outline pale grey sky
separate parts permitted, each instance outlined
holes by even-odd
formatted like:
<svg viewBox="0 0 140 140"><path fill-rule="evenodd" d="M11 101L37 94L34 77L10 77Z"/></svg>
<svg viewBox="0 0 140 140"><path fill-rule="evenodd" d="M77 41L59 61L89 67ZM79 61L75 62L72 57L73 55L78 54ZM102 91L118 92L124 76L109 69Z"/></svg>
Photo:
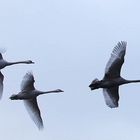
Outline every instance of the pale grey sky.
<svg viewBox="0 0 140 140"><path fill-rule="evenodd" d="M140 8L140 2L137 0L83 0L26 0L5 0L0 2L0 47L7 49L4 58L12 61L25 59L30 59L36 62L35 65L22 65L8 67L2 70L5 77L4 83L5 85L3 98L0 103L0 125L1 139L8 140L25 140L29 139L38 140L98 140L125 140L140 139L140 109L140 88L139 84L129 84L120 88L120 107L116 109L110 109L105 104L101 89L91 92L88 86L92 80L96 77L100 79L103 78L105 66L110 56L111 51L117 42L123 40L128 42L127 52L125 59L125 63L122 70L122 75L128 79L140 79L140 68L138 64L140 57L140 43L139 39L140 33L140 22L139 18ZM35 76L36 82L35 84L37 89L46 90L60 88L66 91L62 94L53 94L39 97L38 101L44 123L45 128L41 133L37 128L30 118L23 105L22 101L12 101L8 99L11 94L16 93L20 90L20 83L24 75L28 70L32 70Z"/></svg>

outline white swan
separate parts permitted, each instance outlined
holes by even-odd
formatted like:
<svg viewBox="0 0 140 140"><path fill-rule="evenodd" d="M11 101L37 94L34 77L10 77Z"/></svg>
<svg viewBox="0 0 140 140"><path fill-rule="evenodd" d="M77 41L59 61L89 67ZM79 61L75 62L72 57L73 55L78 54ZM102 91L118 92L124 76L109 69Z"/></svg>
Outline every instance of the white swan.
<svg viewBox="0 0 140 140"><path fill-rule="evenodd" d="M9 66L17 64L32 64L35 63L30 60L24 61L13 62L9 62L3 59L2 52L2 50L0 50L1 51L0 54L0 70L6 67L7 66ZM4 76L0 71L0 99L2 98L3 88L3 84Z"/></svg>
<svg viewBox="0 0 140 140"><path fill-rule="evenodd" d="M50 91L44 91L46 92L42 91L36 90L34 86L34 82L35 82L33 74L30 72L28 72L23 78L21 85L21 93L20 91L17 95L13 94L10 98L12 100L23 100L26 108L30 116L40 130L41 129L43 128L43 122L41 116L40 110L37 103L37 96L44 94L51 93L53 93L64 92L60 89L58 89Z"/></svg>

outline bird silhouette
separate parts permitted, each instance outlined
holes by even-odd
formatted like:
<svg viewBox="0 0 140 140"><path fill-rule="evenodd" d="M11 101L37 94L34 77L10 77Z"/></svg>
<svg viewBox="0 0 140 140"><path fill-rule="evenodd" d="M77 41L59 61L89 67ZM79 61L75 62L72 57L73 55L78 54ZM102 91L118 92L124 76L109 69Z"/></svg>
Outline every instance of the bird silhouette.
<svg viewBox="0 0 140 140"><path fill-rule="evenodd" d="M10 62L7 61L3 59L2 53L3 53L6 51L1 49L0 52L0 70L2 69L6 67L7 66L9 66L17 64L31 64L35 63L30 60L24 61ZM0 100L2 98L3 88L3 84L4 76L1 72L1 70L0 72Z"/></svg>
<svg viewBox="0 0 140 140"><path fill-rule="evenodd" d="M32 72L27 72L23 78L22 82L21 83L21 92L17 93L19 94L14 94L9 98L12 100L23 100L26 108L31 118L37 126L39 130L43 129L43 121L41 117L41 113L37 103L37 96L44 94L53 93L55 93L64 92L60 89L58 89L50 91L40 91L36 89L35 90L34 83L35 81Z"/></svg>
<svg viewBox="0 0 140 140"><path fill-rule="evenodd" d="M91 89L92 90L98 89L99 88L103 88L103 92L106 104L108 106L111 108L113 108L118 107L119 95L119 86L125 84L137 82L140 82L140 80L127 80L121 77L120 72L121 74L121 69L124 62L124 58L126 51L127 42L123 41L119 42L118 43L114 48L111 54L111 56L106 66L105 70L105 74L103 79L102 80L94 79L89 86Z"/></svg>

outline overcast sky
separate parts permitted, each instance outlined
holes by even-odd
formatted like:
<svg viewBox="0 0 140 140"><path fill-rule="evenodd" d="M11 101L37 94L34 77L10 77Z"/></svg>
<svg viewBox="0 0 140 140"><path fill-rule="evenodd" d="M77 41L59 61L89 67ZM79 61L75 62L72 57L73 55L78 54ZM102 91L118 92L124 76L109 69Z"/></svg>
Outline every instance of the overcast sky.
<svg viewBox="0 0 140 140"><path fill-rule="evenodd" d="M108 108L105 104L101 88L91 92L88 86L94 78L102 79L107 61L113 48L117 42L123 40L128 42L127 51L124 64L122 70L123 77L127 79L140 79L140 68L139 64L140 56L140 21L139 17L140 9L140 2L136 0L64 0L5 0L0 2L0 48L6 48L6 52L3 57L9 61L27 60L30 59L34 61L35 65L23 65L13 66L3 69L2 72L5 76L4 83L4 94L0 104L0 139L7 140L13 139L14 140L75 140L125 140L140 139L140 84L131 84L120 87L120 95L119 108L115 109ZM35 85L37 89L44 90L50 90L60 88L64 90L64 93L56 94L49 94L38 97L38 102L44 122L44 130L40 132L30 118L26 110L22 101L13 101L9 100L9 95L20 92L20 84L22 79L26 72L32 70L36 81Z"/></svg>

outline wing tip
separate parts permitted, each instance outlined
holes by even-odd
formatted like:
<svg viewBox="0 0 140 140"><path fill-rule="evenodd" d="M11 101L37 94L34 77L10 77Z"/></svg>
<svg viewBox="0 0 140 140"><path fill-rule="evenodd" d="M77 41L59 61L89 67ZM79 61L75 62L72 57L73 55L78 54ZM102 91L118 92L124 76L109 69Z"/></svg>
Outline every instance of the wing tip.
<svg viewBox="0 0 140 140"><path fill-rule="evenodd" d="M122 41L118 42L116 46L114 48L112 52L112 55L117 55L118 56L119 54L120 57L125 55L125 54L127 43L126 41Z"/></svg>
<svg viewBox="0 0 140 140"><path fill-rule="evenodd" d="M3 54L6 52L6 48L0 48L0 53Z"/></svg>
<svg viewBox="0 0 140 140"><path fill-rule="evenodd" d="M43 131L44 129L44 127L43 122L42 124L38 126L38 129L39 131Z"/></svg>
<svg viewBox="0 0 140 140"><path fill-rule="evenodd" d="M115 48L117 49L121 48L126 49L127 43L126 41L119 41L116 46Z"/></svg>
<svg viewBox="0 0 140 140"><path fill-rule="evenodd" d="M118 102L117 104L112 104L114 105L109 104L105 104L112 109L114 108L118 108L119 106Z"/></svg>
<svg viewBox="0 0 140 140"><path fill-rule="evenodd" d="M30 70L25 73L28 75L33 75L33 71L31 70Z"/></svg>
<svg viewBox="0 0 140 140"><path fill-rule="evenodd" d="M31 71L27 71L25 75L24 74L24 79L25 79L28 78L26 79L30 78L34 79L33 72Z"/></svg>

